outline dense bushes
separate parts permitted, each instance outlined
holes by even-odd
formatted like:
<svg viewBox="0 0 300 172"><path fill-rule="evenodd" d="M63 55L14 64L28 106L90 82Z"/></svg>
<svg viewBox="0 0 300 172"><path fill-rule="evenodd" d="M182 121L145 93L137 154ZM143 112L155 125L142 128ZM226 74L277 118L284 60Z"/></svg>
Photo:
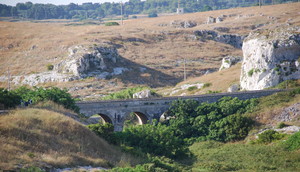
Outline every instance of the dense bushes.
<svg viewBox="0 0 300 172"><path fill-rule="evenodd" d="M216 140L224 142L238 140L245 138L251 128L253 121L249 118L242 116L241 114L252 110L257 103L257 99L252 99L243 101L237 98L225 97L214 103L203 103L199 105L197 101L191 100L180 100L173 102L172 106L169 111L168 115L171 119L164 123L174 130L176 136L190 141L197 140Z"/></svg>
<svg viewBox="0 0 300 172"><path fill-rule="evenodd" d="M6 90L7 89L0 88L0 105L1 103L4 107L2 108L13 108L20 104L21 97L17 94L15 92Z"/></svg>
<svg viewBox="0 0 300 172"><path fill-rule="evenodd" d="M291 150L291 151L300 149L300 131L296 133L289 137L284 143L284 147L289 150Z"/></svg>
<svg viewBox="0 0 300 172"><path fill-rule="evenodd" d="M62 90L56 87L48 88L44 88L40 87L40 88L35 87L31 89L25 87L21 87L17 89L10 91L4 89L0 89L0 103L4 104L7 107L15 107L21 103L21 100L26 102L30 100L35 104L36 103L43 101L47 101L49 100L61 105L68 109L74 110L75 112L79 112L79 108L75 105L75 101L67 91L68 90Z"/></svg>
<svg viewBox="0 0 300 172"><path fill-rule="evenodd" d="M274 141L282 139L285 135L278 132L274 130L267 130L262 133L258 135L258 139L255 141L258 143L270 143Z"/></svg>
<svg viewBox="0 0 300 172"><path fill-rule="evenodd" d="M128 146L140 150L145 153L149 153L154 155L163 156L174 158L190 154L187 149L188 145L198 140L215 140L224 142L240 140L246 137L253 124L252 120L240 114L251 110L257 103L256 99L247 100L243 101L236 98L225 97L214 103L204 103L200 104L196 101L192 100L182 100L174 101L167 114L167 120L161 123L146 124L141 126L130 126L121 132L114 134L117 136L110 136L106 138L107 135L102 136L109 141L114 138L117 138L118 144ZM99 133L99 127L100 129L100 136L103 135L103 129L97 125L90 129Z"/></svg>
<svg viewBox="0 0 300 172"><path fill-rule="evenodd" d="M187 150L185 145L182 139L174 135L174 131L170 128L166 126L159 123L158 125L147 124L140 126L133 126L126 128L123 132L117 133L118 140L119 138L121 143L133 147L139 148L144 152L162 156L173 157L177 157L184 154Z"/></svg>
<svg viewBox="0 0 300 172"><path fill-rule="evenodd" d="M113 144L117 144L116 138L114 134L114 129L113 125L109 123L104 123L106 124L91 124L87 126L90 130L94 131L97 135L108 141L108 142Z"/></svg>

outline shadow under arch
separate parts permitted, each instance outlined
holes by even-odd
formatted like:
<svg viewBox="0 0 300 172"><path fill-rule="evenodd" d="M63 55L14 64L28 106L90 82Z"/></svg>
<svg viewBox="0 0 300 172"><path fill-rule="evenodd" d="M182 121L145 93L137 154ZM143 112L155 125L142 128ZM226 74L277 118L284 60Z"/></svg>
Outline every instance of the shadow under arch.
<svg viewBox="0 0 300 172"><path fill-rule="evenodd" d="M109 123L113 124L112 120L111 119L108 115L98 113L97 115L99 115L103 122L104 123Z"/></svg>
<svg viewBox="0 0 300 172"><path fill-rule="evenodd" d="M138 119L138 124L141 125L146 124L147 123L149 119L148 118L144 113L138 112L133 112L136 116Z"/></svg>

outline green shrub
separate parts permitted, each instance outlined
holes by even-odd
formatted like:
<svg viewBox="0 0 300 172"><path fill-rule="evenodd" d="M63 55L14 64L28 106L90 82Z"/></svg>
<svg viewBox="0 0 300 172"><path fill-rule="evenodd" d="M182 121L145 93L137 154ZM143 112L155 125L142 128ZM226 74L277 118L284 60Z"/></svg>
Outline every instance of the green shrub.
<svg viewBox="0 0 300 172"><path fill-rule="evenodd" d="M54 65L50 64L47 65L47 70L52 71L54 69Z"/></svg>
<svg viewBox="0 0 300 172"><path fill-rule="evenodd" d="M139 165L133 168L129 167L123 168L118 167L111 170L113 172L178 172L182 171L180 165L171 159L164 157L152 156L148 156L147 161L145 164Z"/></svg>
<svg viewBox="0 0 300 172"><path fill-rule="evenodd" d="M286 125L284 122L280 122L277 126L278 129L281 129L287 126L289 125Z"/></svg>
<svg viewBox="0 0 300 172"><path fill-rule="evenodd" d="M195 86L191 86L190 88L189 86L187 90L190 91L196 90L198 88Z"/></svg>
<svg viewBox="0 0 300 172"><path fill-rule="evenodd" d="M67 91L66 89L63 90L56 87L46 88L38 87L40 88L35 87L32 89L31 89L24 87L19 87L18 89L14 90L13 91L13 92L21 97L21 99L19 101L21 100L26 101L32 100L33 104L35 104L42 101L47 101L49 100L61 105L63 105L65 108L70 109L78 113L79 113L79 108L80 107L76 106L75 101Z"/></svg>
<svg viewBox="0 0 300 172"><path fill-rule="evenodd" d="M284 147L289 150L291 151L298 150L300 149L300 131L298 132L297 132L289 137L284 143Z"/></svg>
<svg viewBox="0 0 300 172"><path fill-rule="evenodd" d="M270 143L277 140L281 140L285 135L284 134L280 134L280 133L274 130L267 130L262 133L258 135L258 138L256 142L259 143L266 143L264 144Z"/></svg>
<svg viewBox="0 0 300 172"><path fill-rule="evenodd" d="M132 18L135 19L138 17L135 15L133 15Z"/></svg>
<svg viewBox="0 0 300 172"><path fill-rule="evenodd" d="M1 103L4 107L5 108L13 108L20 104L21 99L20 95L19 95L13 91L10 91L3 88L0 88L0 105Z"/></svg>
<svg viewBox="0 0 300 172"><path fill-rule="evenodd" d="M150 89L151 90L151 94L155 94L155 95L159 96L158 94L153 91L148 87L144 87L138 86L139 87L134 87L125 89L114 93L112 93L102 98L102 100L106 100L119 99L129 99L133 98L133 94L141 91L146 89Z"/></svg>
<svg viewBox="0 0 300 172"><path fill-rule="evenodd" d="M250 111L257 105L257 99L245 100L240 100L237 98L225 97L214 103L203 103L199 104L196 100L182 100L174 101L170 107L168 115L171 119L165 122L164 123L170 127L174 131L175 135L183 139L189 143L191 143L196 140L216 140L224 142L238 140L242 139L246 137L254 122L250 119L238 114L244 113Z"/></svg>
<svg viewBox="0 0 300 172"><path fill-rule="evenodd" d="M107 22L106 21L105 26L118 26L120 24L117 22Z"/></svg>
<svg viewBox="0 0 300 172"><path fill-rule="evenodd" d="M252 77L253 73L254 73L254 69L252 69L248 71L248 76L251 77Z"/></svg>
<svg viewBox="0 0 300 172"><path fill-rule="evenodd" d="M211 86L213 84L211 83L204 83L203 88L206 88Z"/></svg>
<svg viewBox="0 0 300 172"><path fill-rule="evenodd" d="M98 123L100 124L91 124L87 126L90 130L96 133L96 134L110 143L115 144L117 144L117 142L116 138L114 134L114 127L113 125L109 123L102 124Z"/></svg>
<svg viewBox="0 0 300 172"><path fill-rule="evenodd" d="M151 13L149 13L148 16L150 18L158 17L157 13L153 12Z"/></svg>
<svg viewBox="0 0 300 172"><path fill-rule="evenodd" d="M182 156L187 152L187 148L182 139L181 139L175 135L171 128L160 124L156 125L148 124L138 126L132 126L125 128L123 132L116 133L120 143L123 143L124 145L140 149L141 151L155 155L171 157L178 157Z"/></svg>
<svg viewBox="0 0 300 172"><path fill-rule="evenodd" d="M207 94L211 94L220 93L222 91L217 91L209 90L205 93Z"/></svg>

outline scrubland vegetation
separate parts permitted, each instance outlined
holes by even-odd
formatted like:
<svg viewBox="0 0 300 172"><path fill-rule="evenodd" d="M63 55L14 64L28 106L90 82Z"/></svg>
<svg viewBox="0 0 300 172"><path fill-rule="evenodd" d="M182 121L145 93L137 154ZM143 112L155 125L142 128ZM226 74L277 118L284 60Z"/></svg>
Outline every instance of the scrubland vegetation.
<svg viewBox="0 0 300 172"><path fill-rule="evenodd" d="M292 103L299 100L300 88L291 91L279 93L258 99L240 100L236 98L225 97L214 103L199 103L193 100L182 100L174 101L168 112L164 121L155 121L141 126L135 125L129 126L120 132L113 132L112 124L94 124L86 127L70 118L56 112L64 113L63 105L56 105L52 103L42 103L44 99L36 100L34 105L40 109L31 108L12 111L7 115L0 116L0 140L1 144L0 169L36 168L41 170L45 169L83 165L101 166L107 168L112 168L111 171L217 171L265 171L272 170L281 171L285 169L289 171L296 171L300 169L300 157L299 150L300 146L299 132L292 135L282 134L272 130L268 130L258 135L258 139L251 137L251 131L259 129L262 124L256 119L258 114L262 113L269 108L275 108ZM65 95L63 90L56 90L57 96ZM2 90L6 93L17 93L17 91ZM46 92L54 89L39 89ZM50 111L55 108L55 112Z"/></svg>
<svg viewBox="0 0 300 172"><path fill-rule="evenodd" d="M111 171L182 171L186 170L199 171L266 171L273 170L280 171L285 170L292 171L296 171L300 168L299 163L300 159L299 150L299 132L292 135L282 134L272 130L268 130L258 135L258 139L248 137L250 130L254 130L259 128L263 125L255 120L256 114L263 113L267 108L284 106L284 103L298 101L299 89L281 93L258 99L252 99L244 101L233 98L226 97L215 103L204 103L200 104L192 100L179 100L174 102L167 115L170 119L163 122L155 122L141 126L131 126L118 133L111 132L110 136L103 130L98 130L95 128L101 128L102 124L96 124L89 128L104 138L108 136L108 140L114 140L111 143L121 146L125 151L147 159L145 164L136 166L135 168L116 168ZM153 157L157 160L153 162Z"/></svg>

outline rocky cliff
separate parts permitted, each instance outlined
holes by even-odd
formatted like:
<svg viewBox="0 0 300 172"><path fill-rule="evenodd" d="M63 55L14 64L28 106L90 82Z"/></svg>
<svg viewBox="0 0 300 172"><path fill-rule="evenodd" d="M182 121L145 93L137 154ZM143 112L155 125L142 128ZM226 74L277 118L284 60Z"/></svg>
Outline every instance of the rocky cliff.
<svg viewBox="0 0 300 172"><path fill-rule="evenodd" d="M12 82L17 85L18 84L24 84L28 85L33 86L37 85L41 83L52 82L66 82L80 79L88 77L94 77L100 79L104 79L111 76L123 74L122 73L129 70L128 68L122 67L122 63L119 55L115 47L104 43L100 45L80 45L71 47L68 49L69 55L62 61L54 66L54 70L52 71L45 72L28 75L22 76L13 76Z"/></svg>
<svg viewBox="0 0 300 172"><path fill-rule="evenodd" d="M69 55L65 60L60 63L56 65L54 69L58 71L60 73L66 74L70 74L81 77L85 77L88 75L97 75L102 73L107 69L109 64L114 64L116 63L119 56L117 51L114 47L104 44L106 45L96 46L76 46L69 48Z"/></svg>
<svg viewBox="0 0 300 172"><path fill-rule="evenodd" d="M300 79L300 27L295 27L293 28L278 28L271 30L256 31L251 33L248 37L244 40L242 49L243 51L243 59L241 75L240 81L241 89L248 90L258 90L270 87L275 86L279 83L285 80L296 79Z"/></svg>
<svg viewBox="0 0 300 172"><path fill-rule="evenodd" d="M236 48L242 48L242 44L245 37L237 34L219 34L218 32L211 30L198 30L194 32L194 33L197 38L202 41L209 40L213 40L217 42L221 42L222 43L231 45Z"/></svg>

